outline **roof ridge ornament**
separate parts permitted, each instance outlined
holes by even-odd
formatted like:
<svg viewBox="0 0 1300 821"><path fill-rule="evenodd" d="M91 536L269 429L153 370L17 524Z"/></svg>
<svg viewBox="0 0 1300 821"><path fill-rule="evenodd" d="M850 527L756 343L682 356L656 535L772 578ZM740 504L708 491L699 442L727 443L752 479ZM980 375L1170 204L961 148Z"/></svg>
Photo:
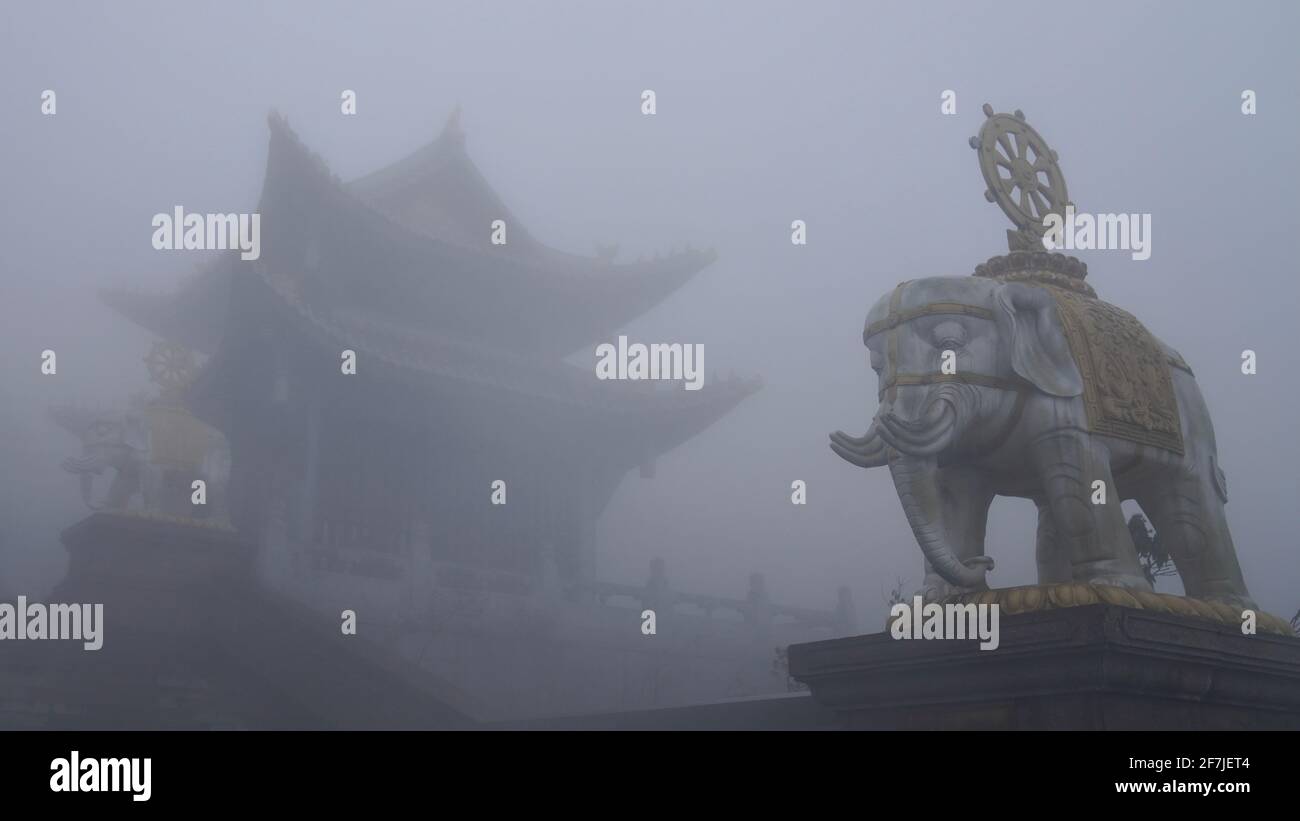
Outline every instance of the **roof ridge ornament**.
<svg viewBox="0 0 1300 821"><path fill-rule="evenodd" d="M324 159L320 154L311 150L304 142L295 129L291 126L287 117L277 109L272 108L268 115L268 124L273 136L282 138L293 151L304 156L308 164L313 170L338 187L342 187L342 182L338 175L333 173Z"/></svg>
<svg viewBox="0 0 1300 821"><path fill-rule="evenodd" d="M1017 109L1013 114L995 113L991 105L985 102L982 109L987 118L978 136L970 138L969 143L978 153L979 165L986 184L985 199L999 206L1016 227L1006 232L1010 251L1044 251L1042 239L1046 232L1044 219L1050 212L1064 217L1066 207L1074 205L1069 200L1065 179L1058 163L1058 155L1035 129L1026 122L1023 112Z"/></svg>
<svg viewBox="0 0 1300 821"><path fill-rule="evenodd" d="M443 128L442 135L448 137L463 141L465 135L460 122L462 107L458 102L451 112Z"/></svg>

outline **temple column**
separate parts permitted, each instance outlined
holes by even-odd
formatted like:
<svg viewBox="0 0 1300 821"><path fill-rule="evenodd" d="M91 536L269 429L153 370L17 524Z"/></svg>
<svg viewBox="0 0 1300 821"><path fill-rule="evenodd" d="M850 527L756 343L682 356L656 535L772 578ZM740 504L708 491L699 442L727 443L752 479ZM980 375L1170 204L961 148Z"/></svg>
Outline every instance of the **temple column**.
<svg viewBox="0 0 1300 821"><path fill-rule="evenodd" d="M317 399L313 398L308 401L305 423L306 438L305 445L303 479L299 495L296 522L296 539L301 546L309 545L314 539L314 518L317 496L319 465L319 443L321 419L320 405Z"/></svg>

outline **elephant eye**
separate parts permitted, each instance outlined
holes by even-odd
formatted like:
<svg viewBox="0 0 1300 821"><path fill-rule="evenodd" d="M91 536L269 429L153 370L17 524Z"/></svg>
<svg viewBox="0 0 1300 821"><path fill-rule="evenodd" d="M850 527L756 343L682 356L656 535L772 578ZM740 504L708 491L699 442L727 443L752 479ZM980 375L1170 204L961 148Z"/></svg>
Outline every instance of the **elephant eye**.
<svg viewBox="0 0 1300 821"><path fill-rule="evenodd" d="M960 323L953 321L943 321L935 326L932 331L932 338L936 340L936 347L942 350L957 350L964 346L967 336L966 330Z"/></svg>

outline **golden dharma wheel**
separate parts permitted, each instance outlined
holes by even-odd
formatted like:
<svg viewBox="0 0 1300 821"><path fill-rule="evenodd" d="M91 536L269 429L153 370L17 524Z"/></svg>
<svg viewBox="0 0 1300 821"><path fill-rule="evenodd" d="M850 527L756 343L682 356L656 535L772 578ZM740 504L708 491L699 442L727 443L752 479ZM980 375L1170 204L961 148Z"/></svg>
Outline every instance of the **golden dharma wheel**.
<svg viewBox="0 0 1300 821"><path fill-rule="evenodd" d="M978 136L971 138L970 145L978 151L980 168L986 184L985 198L999 206L1021 232L1031 232L1041 237L1045 232L1044 220L1048 213L1064 214L1069 201L1065 180L1058 163L1058 155L1038 132L1026 122L1023 112L1016 110L1013 114L995 113L987 102L982 109L987 118Z"/></svg>

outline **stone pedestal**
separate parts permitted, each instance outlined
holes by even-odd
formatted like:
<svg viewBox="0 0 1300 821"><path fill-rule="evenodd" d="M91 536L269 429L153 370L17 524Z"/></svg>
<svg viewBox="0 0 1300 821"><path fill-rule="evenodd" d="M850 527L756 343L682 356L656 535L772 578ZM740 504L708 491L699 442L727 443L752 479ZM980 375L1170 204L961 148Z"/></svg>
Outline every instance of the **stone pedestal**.
<svg viewBox="0 0 1300 821"><path fill-rule="evenodd" d="M1300 729L1300 639L1275 635L1242 635L1240 628L1195 618L1102 604L1001 616L999 648L981 651L976 641L894 640L887 632L790 646L789 674L809 686L816 701L836 714L841 727L852 729L980 730L989 729L1091 729L1154 730L1177 729Z"/></svg>
<svg viewBox="0 0 1300 821"><path fill-rule="evenodd" d="M229 606L233 598L241 598L253 586L253 547L228 528L162 517L113 513L96 513L67 528L60 536L70 558L66 578L51 592L51 600L65 602L98 602L104 604L113 631L193 637L220 628L223 621L229 624Z"/></svg>
<svg viewBox="0 0 1300 821"><path fill-rule="evenodd" d="M358 613L358 635L342 635L339 614L312 611L261 586L253 575L253 547L231 531L192 521L116 513L95 513L61 534L70 558L67 576L47 597L47 602L103 604L102 648L88 652L80 641L6 641L0 648L0 727L79 729L384 729L468 727L474 723L457 708L473 700L364 636L366 613Z"/></svg>

